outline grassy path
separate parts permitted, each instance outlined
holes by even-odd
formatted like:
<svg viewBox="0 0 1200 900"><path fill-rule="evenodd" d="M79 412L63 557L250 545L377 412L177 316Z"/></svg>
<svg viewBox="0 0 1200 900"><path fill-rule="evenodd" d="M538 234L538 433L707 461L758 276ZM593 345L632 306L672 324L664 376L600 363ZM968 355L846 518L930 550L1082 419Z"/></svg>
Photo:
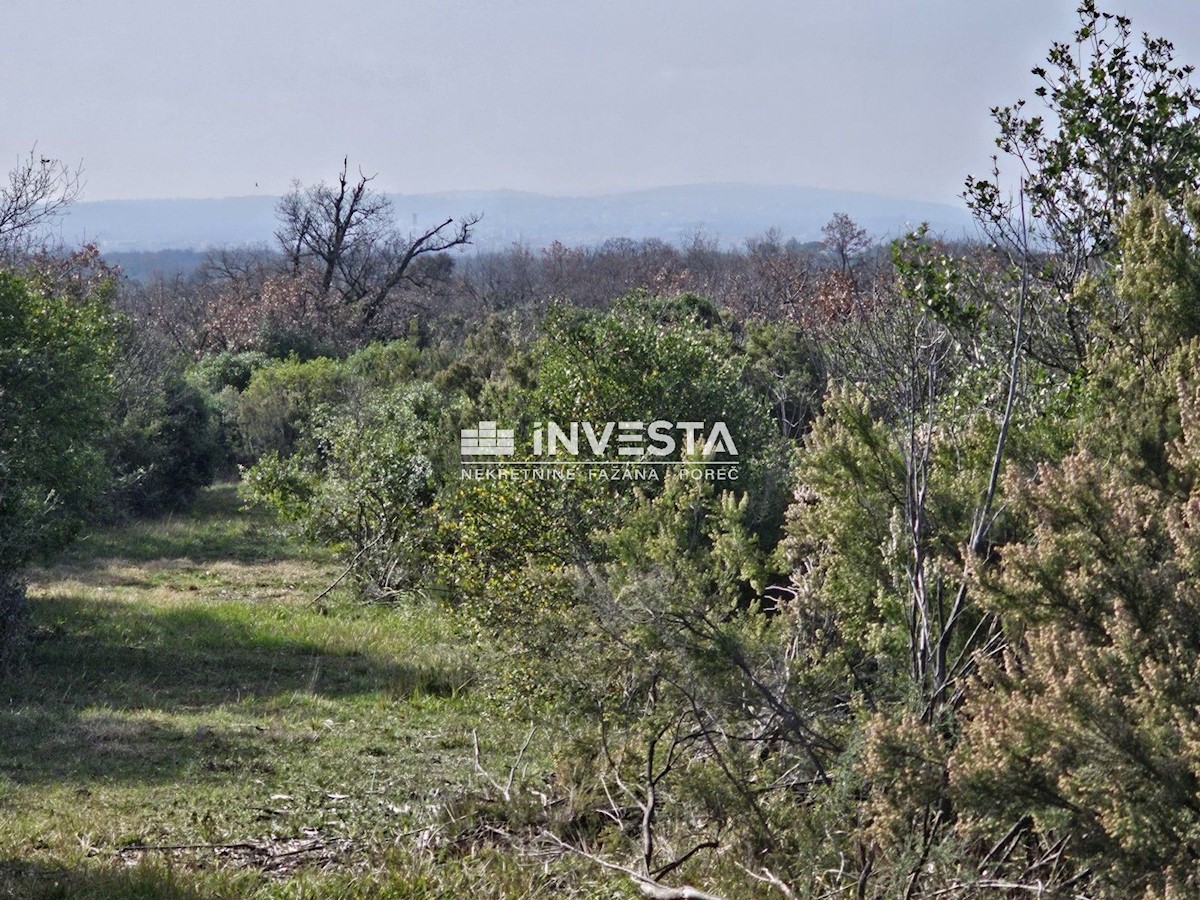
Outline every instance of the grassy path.
<svg viewBox="0 0 1200 900"><path fill-rule="evenodd" d="M520 742L524 727L471 689L473 650L438 610L367 607L334 598L332 610L317 609L310 601L337 573L331 559L304 553L282 537L264 516L240 510L231 485L208 490L190 514L93 534L53 566L32 573L30 594L37 628L27 671L0 683L0 897L490 896L491 888L459 894L455 884L492 885L496 895L557 896L552 885L505 858L477 855L449 866L422 849L430 824L471 790L473 775L472 729L477 727L502 749Z"/></svg>

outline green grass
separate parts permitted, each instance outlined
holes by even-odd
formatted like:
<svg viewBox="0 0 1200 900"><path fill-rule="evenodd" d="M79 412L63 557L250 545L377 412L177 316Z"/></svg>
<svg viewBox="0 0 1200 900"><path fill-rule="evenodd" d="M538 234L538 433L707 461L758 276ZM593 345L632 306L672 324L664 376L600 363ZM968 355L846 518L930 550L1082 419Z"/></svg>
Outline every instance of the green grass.
<svg viewBox="0 0 1200 900"><path fill-rule="evenodd" d="M429 850L429 836L449 808L478 791L471 731L478 729L497 759L514 752L529 726L475 686L481 651L435 606L417 603L387 607L360 605L335 592L319 607L311 601L338 573L332 559L296 546L264 514L240 509L232 485L207 490L191 513L94 532L53 565L32 573L30 592L36 628L27 668L0 684L0 897L320 897L563 896L566 862L552 872L480 846L447 861ZM188 849L129 850L128 847L202 845Z"/></svg>
<svg viewBox="0 0 1200 900"><path fill-rule="evenodd" d="M276 524L269 512L261 508L242 509L238 499L236 483L223 483L202 491L189 511L151 520L136 521L125 526L98 530L85 534L63 555L59 565L117 558L134 561L154 561L174 559L188 559L196 562L217 561L249 563L299 559L329 562L327 556L297 543Z"/></svg>

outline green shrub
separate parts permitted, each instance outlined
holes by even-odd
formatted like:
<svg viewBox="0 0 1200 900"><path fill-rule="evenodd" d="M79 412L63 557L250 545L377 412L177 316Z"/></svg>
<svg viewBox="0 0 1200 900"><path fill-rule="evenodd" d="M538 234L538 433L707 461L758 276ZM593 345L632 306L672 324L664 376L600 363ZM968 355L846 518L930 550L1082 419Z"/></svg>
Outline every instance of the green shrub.
<svg viewBox="0 0 1200 900"><path fill-rule="evenodd" d="M709 326L705 303L685 297L672 304L635 294L618 303L612 312L599 314L558 307L550 313L534 353L538 363L536 383L530 402L530 414L561 421L675 421L725 422L738 448L739 478L727 487L749 497L748 518L769 546L778 540L789 493L791 448L772 418L767 404L748 387L744 375L748 362L727 330Z"/></svg>
<svg viewBox="0 0 1200 900"><path fill-rule="evenodd" d="M205 357L190 368L188 378L201 389L211 394L219 394L225 387L233 387L238 393L246 389L254 372L271 362L271 357L260 351L224 351Z"/></svg>
<svg viewBox="0 0 1200 900"><path fill-rule="evenodd" d="M29 561L61 547L72 537L109 479L103 449L107 415L112 405L110 373L115 350L111 317L105 304L98 302L73 303L31 291L22 280L0 272L0 575L17 571Z"/></svg>
<svg viewBox="0 0 1200 900"><path fill-rule="evenodd" d="M0 272L0 671L18 657L25 629L25 600L20 574L25 565L62 547L74 536L109 479L103 447L105 417L112 399L110 372L114 349L111 318L105 302L84 297L73 301L33 290L19 278Z"/></svg>
<svg viewBox="0 0 1200 900"><path fill-rule="evenodd" d="M127 511L139 514L186 508L200 489L210 484L228 460L219 421L212 399L186 379L178 369L173 367L161 372L144 372L141 389L122 395L110 434L110 461L115 477L114 488L108 498L117 513Z"/></svg>
<svg viewBox="0 0 1200 900"><path fill-rule="evenodd" d="M349 376L366 386L373 388L395 387L417 379L422 367L422 352L413 340L405 339L390 342L371 344L348 357L345 361L345 368Z"/></svg>
<svg viewBox="0 0 1200 900"><path fill-rule="evenodd" d="M331 547L346 557L364 594L384 598L430 586L428 558L432 553L433 524L429 510L446 469L449 439L457 433L444 426L442 409L445 399L428 385L421 384L368 394L363 402L344 407L326 407L301 428L300 450L287 457L273 450L245 473L245 491L250 498L270 505L309 539Z"/></svg>
<svg viewBox="0 0 1200 900"><path fill-rule="evenodd" d="M249 383L238 399L236 412L239 443L237 454L241 461L252 462L270 452L286 457L296 452L302 435L321 407L345 400L349 379L342 366L334 360L323 357L303 362L294 357L258 368L252 373Z"/></svg>

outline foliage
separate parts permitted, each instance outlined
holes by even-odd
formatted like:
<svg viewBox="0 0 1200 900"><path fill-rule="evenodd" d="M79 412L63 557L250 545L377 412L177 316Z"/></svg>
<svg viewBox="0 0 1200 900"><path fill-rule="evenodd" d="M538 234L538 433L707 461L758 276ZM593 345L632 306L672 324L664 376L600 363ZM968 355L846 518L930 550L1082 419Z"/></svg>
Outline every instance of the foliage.
<svg viewBox="0 0 1200 900"><path fill-rule="evenodd" d="M428 509L445 474L445 430L440 408L443 398L429 386L412 385L368 395L364 402L353 407L319 410L303 430L305 451L285 457L274 451L265 455L245 473L245 490L250 498L267 503L314 542L324 544L348 558L355 575L367 596L385 597L430 587L426 558L431 554L433 525Z"/></svg>
<svg viewBox="0 0 1200 900"><path fill-rule="evenodd" d="M826 387L827 363L823 349L815 338L796 325L773 322L747 323L743 348L747 362L742 378L756 396L766 401L781 432L787 438L798 439L802 437L819 411Z"/></svg>
<svg viewBox="0 0 1200 900"><path fill-rule="evenodd" d="M259 351L221 351L221 352L205 356L189 370L189 379L200 388L210 394L217 394L226 388L231 387L238 392L244 391L248 386L254 371L270 363L270 357Z"/></svg>
<svg viewBox="0 0 1200 900"><path fill-rule="evenodd" d="M218 407L214 397L186 374L184 361L155 334L141 329L125 315L114 315L115 350L110 374L113 399L104 435L104 450L112 478L103 498L93 511L96 518L151 514L166 510L180 510L189 505L199 489L211 483L220 470L227 469L229 456L223 441Z"/></svg>
<svg viewBox="0 0 1200 900"><path fill-rule="evenodd" d="M742 381L747 361L725 328L711 326L702 301L685 297L672 301L673 309L643 295L630 295L604 315L559 309L548 317L536 353L538 360L537 385L531 397L531 414L548 420L606 422L641 421L725 423L739 450L738 489L749 495L751 521L773 542L772 532L781 525L789 463L788 444L774 425L763 398L755 396Z"/></svg>
<svg viewBox="0 0 1200 900"><path fill-rule="evenodd" d="M1079 24L1071 42L1054 42L1044 65L1031 70L1041 83L1034 93L1045 106L1045 114L1028 114L1025 101L991 111L999 130L997 147L1016 161L1022 190L1029 203L1029 213L1057 252L1053 262L1056 283L1069 287L1087 271L1089 263L1116 247L1117 228L1131 199L1154 192L1180 213L1183 199L1200 186L1200 91L1189 82L1194 67L1177 63L1169 40L1143 35L1140 49L1134 46L1131 20L1126 16L1099 11L1094 0L1083 0L1078 10ZM1012 237L1014 206L1003 198L998 179L970 179L965 187L968 203L984 224Z"/></svg>
<svg viewBox="0 0 1200 900"><path fill-rule="evenodd" d="M345 373L334 360L324 357L303 362L293 357L254 369L246 388L238 397L236 414L239 439L239 458L252 461L270 452L286 457L297 450L309 423L322 406L335 404L345 397L347 379Z"/></svg>
<svg viewBox="0 0 1200 900"><path fill-rule="evenodd" d="M0 573L12 574L31 561L63 546L79 527L108 479L102 446L110 400L110 368L115 349L111 316L102 298L75 304L57 296L37 293L16 277L0 274Z"/></svg>
<svg viewBox="0 0 1200 900"><path fill-rule="evenodd" d="M188 507L200 489L210 484L227 461L227 452L210 398L185 378L179 367L168 363L159 371L139 367L136 382L127 366L119 365L117 375L125 386L119 398L107 440L110 466L116 479L107 499L116 512L151 513Z"/></svg>
<svg viewBox="0 0 1200 900"><path fill-rule="evenodd" d="M999 591L1028 624L1020 640L983 672L983 686L968 708L969 725L955 767L956 784L983 827L1006 828L1026 814L1039 831L1073 835L1068 856L1080 870L1104 862L1099 871L1108 896L1128 896L1128 892L1195 891L1193 858L1200 826L1194 791L1200 772L1192 715L1200 696L1196 673L1200 657L1198 606L1191 583L1196 578L1192 512L1195 494L1173 498L1080 451L1024 487L1023 505L1039 522L1029 541L1009 550ZM1172 451L1174 467L1193 469L1195 386L1191 379L1180 386L1185 432Z"/></svg>
<svg viewBox="0 0 1200 900"><path fill-rule="evenodd" d="M1195 892L1193 857L1200 828L1194 786L1200 779L1192 715L1200 696L1196 675L1200 652L1194 537L1200 388L1196 379L1200 348L1194 338L1197 251L1166 218L1160 201L1153 198L1132 206L1121 228L1123 264L1111 299L1129 312L1110 338L1116 346L1090 365L1096 374L1084 390L1074 448L1059 462L1045 464L1029 475L1013 474L1010 491L1028 534L1004 550L1002 570L988 584L994 603L1009 619L1013 635L1004 651L986 661L977 691L968 702L964 738L951 770L973 826L985 834L1019 825L1029 832L1072 835L1065 857L1078 870L1095 869L1104 896Z"/></svg>
<svg viewBox="0 0 1200 900"><path fill-rule="evenodd" d="M0 675L19 661L27 624L23 568L66 545L80 528L108 481L103 445L105 418L111 399L110 366L115 351L111 315L102 290L75 297L39 290L17 277L0 271Z"/></svg>
<svg viewBox="0 0 1200 900"><path fill-rule="evenodd" d="M1114 343L1127 347L1147 368L1161 368L1167 356L1174 351L1179 341L1200 333L1200 276L1195 245L1177 221L1173 221L1165 200L1155 192L1133 200L1118 230L1122 264L1116 277L1113 294L1117 303L1100 318L1099 327L1111 331Z"/></svg>

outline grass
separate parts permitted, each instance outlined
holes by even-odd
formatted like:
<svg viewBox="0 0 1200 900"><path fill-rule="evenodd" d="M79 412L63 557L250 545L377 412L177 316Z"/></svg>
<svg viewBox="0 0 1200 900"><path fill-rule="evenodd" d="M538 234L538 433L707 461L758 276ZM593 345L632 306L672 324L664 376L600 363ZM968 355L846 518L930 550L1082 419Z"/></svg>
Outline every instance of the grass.
<svg viewBox="0 0 1200 900"><path fill-rule="evenodd" d="M473 685L481 650L431 605L364 606L335 591L319 608L311 601L338 573L333 560L295 545L262 513L240 509L232 485L207 490L191 513L95 532L52 565L32 573L30 591L36 629L27 668L0 684L0 897L323 897L562 896L567 862L555 872L479 847L448 861L427 849L442 812L478 790L471 733L477 729L500 759L520 745L528 725Z"/></svg>

